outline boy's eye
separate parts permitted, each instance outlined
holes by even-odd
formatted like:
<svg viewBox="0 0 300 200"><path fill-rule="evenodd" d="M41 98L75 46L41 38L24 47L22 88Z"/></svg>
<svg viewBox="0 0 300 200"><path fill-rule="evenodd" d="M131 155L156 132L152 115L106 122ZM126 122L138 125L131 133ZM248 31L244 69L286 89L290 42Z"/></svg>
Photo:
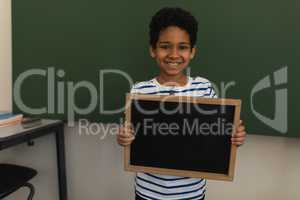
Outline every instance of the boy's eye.
<svg viewBox="0 0 300 200"><path fill-rule="evenodd" d="M190 46L186 45L180 45L179 48L181 50L186 50L190 48Z"/></svg>
<svg viewBox="0 0 300 200"><path fill-rule="evenodd" d="M158 46L163 49L170 49L171 47L171 45L165 44Z"/></svg>

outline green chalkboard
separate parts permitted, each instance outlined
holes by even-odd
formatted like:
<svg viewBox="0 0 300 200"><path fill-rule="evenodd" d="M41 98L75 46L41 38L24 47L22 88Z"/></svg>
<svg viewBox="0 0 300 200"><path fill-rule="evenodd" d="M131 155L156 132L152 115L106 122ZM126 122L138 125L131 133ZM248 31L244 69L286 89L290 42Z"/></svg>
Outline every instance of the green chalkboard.
<svg viewBox="0 0 300 200"><path fill-rule="evenodd" d="M12 0L14 107L14 111L39 115L43 117L69 119L73 117L73 109L75 119L86 118L92 121L107 122L118 122L123 115L123 110L113 114L108 112L122 107L125 102L125 93L129 91L132 83L153 78L159 72L156 63L149 57L148 46L148 25L153 14L159 9L166 6L172 7L179 6L192 12L199 21L199 29L197 47L197 55L190 65L190 75L206 77L215 84L220 97L224 97L222 86L227 87L226 97L243 99L242 116L249 133L295 137L300 137L300 132L296 121L299 115L299 94L296 80L299 75L300 29L300 2L292 0L283 1L263 0L244 1L239 0L217 1L213 0L163 1L133 1L65 0L42 1L38 0ZM83 108L89 108L85 113Z"/></svg>

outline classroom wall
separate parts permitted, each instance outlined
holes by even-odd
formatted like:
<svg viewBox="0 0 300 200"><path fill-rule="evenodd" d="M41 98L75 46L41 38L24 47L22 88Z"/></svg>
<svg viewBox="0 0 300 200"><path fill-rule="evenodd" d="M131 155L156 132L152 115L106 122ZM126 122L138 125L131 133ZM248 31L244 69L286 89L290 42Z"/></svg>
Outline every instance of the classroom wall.
<svg viewBox="0 0 300 200"><path fill-rule="evenodd" d="M11 1L9 0L1 0L0 3L0 82L1 80L0 87L0 111L3 110L11 110L12 103L11 100L11 83L12 79L11 77L12 63L11 54L12 50L11 43L11 4L10 6Z"/></svg>

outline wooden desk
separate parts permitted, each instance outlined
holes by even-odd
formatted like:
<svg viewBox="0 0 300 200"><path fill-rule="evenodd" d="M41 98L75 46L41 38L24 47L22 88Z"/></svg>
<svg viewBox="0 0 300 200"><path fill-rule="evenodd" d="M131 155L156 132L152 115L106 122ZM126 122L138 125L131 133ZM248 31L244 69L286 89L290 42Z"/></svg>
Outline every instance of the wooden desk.
<svg viewBox="0 0 300 200"><path fill-rule="evenodd" d="M18 125L5 127L0 127L0 150L2 150L24 142L29 142L36 138L41 137L45 135L51 134L55 134L56 143L57 159L58 176L59 192L59 200L67 200L67 183L66 178L65 155L64 131L64 123L59 120L53 120L43 119L41 124L30 128L23 128L22 125Z"/></svg>

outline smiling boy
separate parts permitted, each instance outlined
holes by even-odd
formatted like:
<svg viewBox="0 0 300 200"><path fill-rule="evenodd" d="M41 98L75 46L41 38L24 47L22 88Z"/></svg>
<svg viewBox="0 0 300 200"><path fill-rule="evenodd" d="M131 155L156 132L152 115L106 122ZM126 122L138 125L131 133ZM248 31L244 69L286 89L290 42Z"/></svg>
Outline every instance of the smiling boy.
<svg viewBox="0 0 300 200"><path fill-rule="evenodd" d="M210 82L206 79L201 77L192 78L185 75L184 71L188 66L191 60L195 56L198 24L195 18L188 12L180 8L163 8L156 13L153 17L150 24L150 56L155 59L160 70L158 76L148 81L138 83L133 86L131 93L166 95L195 96L209 98L216 98L217 96L212 87ZM166 199L181 200L185 199L194 200L201 200L205 198L206 180L202 179L146 173L137 173L135 181L135 186L136 200L151 199L168 200ZM132 129L128 128L121 128L117 138L118 143L123 146L130 145L134 139L134 134ZM241 121L237 129L235 135L232 136L232 144L239 146L244 143L246 133Z"/></svg>

